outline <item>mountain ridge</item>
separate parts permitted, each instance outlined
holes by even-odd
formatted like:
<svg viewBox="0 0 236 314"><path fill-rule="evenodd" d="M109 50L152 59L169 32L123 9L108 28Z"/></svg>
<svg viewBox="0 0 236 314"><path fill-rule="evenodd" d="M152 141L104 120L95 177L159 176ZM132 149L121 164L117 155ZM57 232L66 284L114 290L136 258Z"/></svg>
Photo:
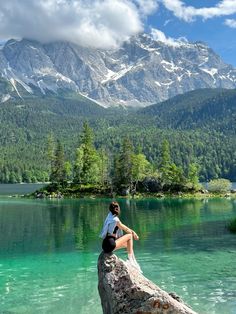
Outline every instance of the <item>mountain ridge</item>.
<svg viewBox="0 0 236 314"><path fill-rule="evenodd" d="M236 131L235 125L236 119L236 89L200 89L198 90L191 91L182 95L178 95L163 102L151 105L138 110L138 114L157 118L159 123L162 127L166 127L176 129L183 129L187 130L189 129L212 128L212 130L224 131L226 133L235 133Z"/></svg>
<svg viewBox="0 0 236 314"><path fill-rule="evenodd" d="M68 90L83 95L105 107L120 105L125 106L141 107L166 100L176 95L200 88L236 88L236 70L230 65L225 64L217 54L205 44L201 42L192 43L178 42L173 46L155 40L147 34L141 34L132 38L116 50L105 50L88 48L65 42L57 42L46 44L42 44L34 40L23 39L19 40L10 40L3 45L0 50L0 73L2 81L6 80L5 87L0 85L1 96L0 101L5 101L11 97L23 97L28 94L44 95L49 93L57 94L61 91Z"/></svg>

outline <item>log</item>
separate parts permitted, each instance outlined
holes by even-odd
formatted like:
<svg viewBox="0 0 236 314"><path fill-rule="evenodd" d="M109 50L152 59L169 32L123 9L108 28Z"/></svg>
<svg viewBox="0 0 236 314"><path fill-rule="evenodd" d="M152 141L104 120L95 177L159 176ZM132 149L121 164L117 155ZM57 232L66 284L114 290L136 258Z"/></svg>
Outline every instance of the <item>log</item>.
<svg viewBox="0 0 236 314"><path fill-rule="evenodd" d="M170 293L165 292L139 272L135 267L117 257L114 253L106 254L103 251L98 258L98 287L102 308L104 314L183 314L197 314L176 295L174 293Z"/></svg>

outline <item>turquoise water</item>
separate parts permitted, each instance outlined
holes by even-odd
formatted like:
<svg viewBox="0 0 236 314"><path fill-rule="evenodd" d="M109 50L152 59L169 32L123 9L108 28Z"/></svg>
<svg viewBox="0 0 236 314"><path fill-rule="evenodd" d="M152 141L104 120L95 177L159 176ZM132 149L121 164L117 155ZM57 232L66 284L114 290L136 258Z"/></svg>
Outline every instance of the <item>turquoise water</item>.
<svg viewBox="0 0 236 314"><path fill-rule="evenodd" d="M0 313L30 313L58 313L101 314L102 310L97 290L97 259L100 253L101 242L98 237L110 200L106 199L56 200L33 200L9 198L0 198ZM236 217L236 201L228 199L192 200L159 200L149 199L140 201L120 200L122 212L121 219L124 223L136 230L140 237L140 241L135 241L135 253L145 275L165 290L176 292L199 313L216 314L236 314L236 236L229 233L225 227L230 218ZM122 258L126 259L126 254L121 251L117 254Z"/></svg>
<svg viewBox="0 0 236 314"><path fill-rule="evenodd" d="M0 182L0 195L3 196L22 195L29 193L31 193L38 189L39 189L46 185L45 184L35 183L27 184L21 183L23 184L1 184Z"/></svg>

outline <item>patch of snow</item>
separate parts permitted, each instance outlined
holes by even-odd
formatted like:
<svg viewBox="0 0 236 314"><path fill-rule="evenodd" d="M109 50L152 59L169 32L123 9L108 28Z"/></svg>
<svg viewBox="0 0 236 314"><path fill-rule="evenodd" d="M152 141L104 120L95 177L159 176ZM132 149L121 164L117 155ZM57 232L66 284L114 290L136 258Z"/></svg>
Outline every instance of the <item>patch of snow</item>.
<svg viewBox="0 0 236 314"><path fill-rule="evenodd" d="M145 44L140 44L140 47L145 50L151 52L158 50L156 49L158 48L151 48L148 46L143 45Z"/></svg>
<svg viewBox="0 0 236 314"><path fill-rule="evenodd" d="M87 95L80 92L79 94L86 98L99 105L105 108L106 108L108 107L103 104L105 103L101 103L96 100L93 99L87 96Z"/></svg>
<svg viewBox="0 0 236 314"><path fill-rule="evenodd" d="M2 96L1 103L3 103L10 99L12 97L8 94L6 94Z"/></svg>
<svg viewBox="0 0 236 314"><path fill-rule="evenodd" d="M22 98L19 92L18 91L17 87L16 86L15 81L12 77L10 80L10 82L17 93L20 98Z"/></svg>
<svg viewBox="0 0 236 314"><path fill-rule="evenodd" d="M55 76L55 73L57 73L53 68L45 67L44 68L36 69L35 69L34 73L42 76L46 76L48 75Z"/></svg>
<svg viewBox="0 0 236 314"><path fill-rule="evenodd" d="M209 58L208 56L206 57L204 57L202 63L201 63L198 65L199 67L203 65L208 62Z"/></svg>
<svg viewBox="0 0 236 314"><path fill-rule="evenodd" d="M173 72L180 69L182 70L183 68L176 66L173 62L169 62L165 60L162 60L161 63L162 64L164 69L169 72Z"/></svg>
<svg viewBox="0 0 236 314"><path fill-rule="evenodd" d="M230 81L235 82L236 82L235 76L231 77L233 76L229 74L227 74L227 77Z"/></svg>
<svg viewBox="0 0 236 314"><path fill-rule="evenodd" d="M24 87L27 92L31 94L33 94L33 92L31 88L26 84L22 81L20 79L16 78L15 80Z"/></svg>
<svg viewBox="0 0 236 314"><path fill-rule="evenodd" d="M193 73L191 71L187 70L185 74L187 74L190 78L192 74L193 76Z"/></svg>
<svg viewBox="0 0 236 314"><path fill-rule="evenodd" d="M113 71L109 69L107 69L107 71L105 79L102 81L101 82L102 84L107 82L108 81L114 76L117 74Z"/></svg>
<svg viewBox="0 0 236 314"><path fill-rule="evenodd" d="M56 72L55 74L55 78L56 76L59 80L66 81L68 83L72 83L73 81L69 78L65 76L58 72Z"/></svg>
<svg viewBox="0 0 236 314"><path fill-rule="evenodd" d="M177 80L179 83L182 79L184 75L185 74L181 74L183 75L177 76Z"/></svg>
<svg viewBox="0 0 236 314"><path fill-rule="evenodd" d="M42 79L38 81L37 84L43 94L45 95L44 87L46 87L46 85L43 81Z"/></svg>
<svg viewBox="0 0 236 314"><path fill-rule="evenodd" d="M166 83L161 83L161 85L168 86L172 85L174 82L175 81L171 81Z"/></svg>
<svg viewBox="0 0 236 314"><path fill-rule="evenodd" d="M53 68L45 67L46 68L42 68L35 70L35 74L37 74L41 76L52 76L56 78L58 82L60 79L60 81L64 81L68 83L73 83L73 81L69 78L58 72L54 69Z"/></svg>
<svg viewBox="0 0 236 314"><path fill-rule="evenodd" d="M218 73L218 69L216 68L212 68L210 69L200 69L203 71L207 73L213 77L214 75Z"/></svg>
<svg viewBox="0 0 236 314"><path fill-rule="evenodd" d="M117 80L123 76L133 68L133 65L129 65L131 66L126 67L119 71L119 72L113 74L115 75L111 76L109 80L106 80L102 81L102 85L103 84L111 80L117 81L115 80ZM122 63L121 68L123 65Z"/></svg>
<svg viewBox="0 0 236 314"><path fill-rule="evenodd" d="M30 45L29 47L34 50L38 50L38 49Z"/></svg>
<svg viewBox="0 0 236 314"><path fill-rule="evenodd" d="M212 78L214 82L215 83L216 83L216 79L215 79L214 75L218 73L218 69L214 68L210 68L212 69L201 69L202 71L210 75Z"/></svg>

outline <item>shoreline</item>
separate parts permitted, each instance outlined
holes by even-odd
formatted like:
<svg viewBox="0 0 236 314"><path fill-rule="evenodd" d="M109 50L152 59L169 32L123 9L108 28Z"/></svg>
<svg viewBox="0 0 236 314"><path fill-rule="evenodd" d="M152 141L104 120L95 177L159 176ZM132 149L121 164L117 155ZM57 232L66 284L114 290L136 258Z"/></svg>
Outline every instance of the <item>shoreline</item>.
<svg viewBox="0 0 236 314"><path fill-rule="evenodd" d="M32 199L87 199L85 198L92 199L102 199L100 198L118 199L136 200L149 199L200 199L198 200L205 199L221 198L224 199L236 199L236 193L202 193L198 192L194 193L177 193L179 194L173 193L139 193L132 195L128 195L124 196L124 195L115 194L111 195L112 194L92 193L85 193L67 194L59 193L61 194L54 193L47 195L35 195L35 192L31 194L21 195L15 195L10 197L20 197Z"/></svg>

